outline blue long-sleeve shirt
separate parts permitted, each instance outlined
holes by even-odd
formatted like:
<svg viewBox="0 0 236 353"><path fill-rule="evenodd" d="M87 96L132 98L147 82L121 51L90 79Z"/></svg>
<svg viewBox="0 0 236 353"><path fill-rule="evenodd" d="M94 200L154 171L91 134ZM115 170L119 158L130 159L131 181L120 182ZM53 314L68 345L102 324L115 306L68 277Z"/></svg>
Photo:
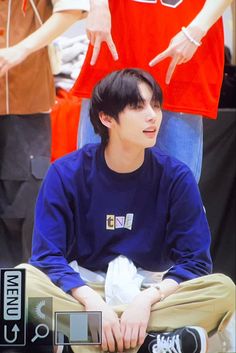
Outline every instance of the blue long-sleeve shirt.
<svg viewBox="0 0 236 353"><path fill-rule="evenodd" d="M163 271L169 269L165 276L180 282L211 273L212 264L209 251L210 243L210 233L197 184L189 168L182 163L164 154L156 148L146 149L144 162L140 168L133 172L120 174L110 170L106 164L102 145L89 145L58 160L50 167L39 193L36 208L32 253L30 263L46 273L56 285L67 291L85 284L80 275L67 264L76 259L78 264L93 271L106 271L108 263L119 255L123 255L133 261L136 266L151 271Z"/></svg>

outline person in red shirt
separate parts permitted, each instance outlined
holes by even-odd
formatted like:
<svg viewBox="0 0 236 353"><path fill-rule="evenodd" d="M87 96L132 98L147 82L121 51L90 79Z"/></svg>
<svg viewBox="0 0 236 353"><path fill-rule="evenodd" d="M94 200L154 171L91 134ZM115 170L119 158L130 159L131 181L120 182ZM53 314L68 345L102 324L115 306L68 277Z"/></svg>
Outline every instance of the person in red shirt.
<svg viewBox="0 0 236 353"><path fill-rule="evenodd" d="M202 160L202 138L203 134L202 117L216 118L223 72L224 54L224 45L221 15L232 0L202 0L195 2L184 0L105 0L95 1L91 0L87 26L87 32L90 40L90 44L85 61L79 76L72 90L74 94L84 99L82 105L79 133L79 147L89 142L97 141L89 121L88 106L92 88L101 79L110 72L127 67L139 67L150 72L160 84L163 90L165 98L164 105L164 116L158 139L158 146L165 152L185 162L191 169L197 181L200 177Z"/></svg>

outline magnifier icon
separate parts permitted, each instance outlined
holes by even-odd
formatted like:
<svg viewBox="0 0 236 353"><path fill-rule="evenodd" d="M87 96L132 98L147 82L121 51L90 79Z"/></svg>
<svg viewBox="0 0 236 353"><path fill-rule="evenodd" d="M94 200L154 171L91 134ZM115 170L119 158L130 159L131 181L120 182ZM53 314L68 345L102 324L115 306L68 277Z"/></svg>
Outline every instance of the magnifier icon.
<svg viewBox="0 0 236 353"><path fill-rule="evenodd" d="M31 342L35 342L37 340L35 339L41 338L39 339L46 338L48 336L49 332L49 327L45 324L40 324L36 326L35 331L35 335L31 340ZM41 328L42 328L43 333L40 333Z"/></svg>

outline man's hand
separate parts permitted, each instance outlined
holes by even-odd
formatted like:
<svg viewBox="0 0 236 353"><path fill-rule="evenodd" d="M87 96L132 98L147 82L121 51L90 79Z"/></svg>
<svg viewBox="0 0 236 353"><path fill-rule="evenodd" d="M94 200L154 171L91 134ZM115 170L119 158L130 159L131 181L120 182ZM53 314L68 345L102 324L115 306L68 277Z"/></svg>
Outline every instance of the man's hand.
<svg viewBox="0 0 236 353"><path fill-rule="evenodd" d="M111 16L109 8L107 1L96 1L92 2L90 11L87 18L87 26L86 30L88 38L93 47L93 52L90 64L93 65L95 64L99 54L102 42L106 42L107 45L111 53L114 60L118 60L118 54L114 43L111 34Z"/></svg>
<svg viewBox="0 0 236 353"><path fill-rule="evenodd" d="M80 19L85 17L84 11L79 10L67 10L69 11L64 11L53 13L43 25L39 27L39 28L17 44L13 46L8 48L0 49L0 77L3 75L11 68L22 62L28 55L46 46L54 40L54 39L60 35L74 23Z"/></svg>
<svg viewBox="0 0 236 353"><path fill-rule="evenodd" d="M132 303L128 305L127 309L123 313L121 317L120 323L121 327L121 331L123 339L124 348L127 349L134 348L138 345L141 345L144 341L146 334L152 304L156 302L158 298L157 291L155 288L149 288L142 291L139 295L135 297Z"/></svg>
<svg viewBox="0 0 236 353"><path fill-rule="evenodd" d="M82 287L78 288L72 290L72 294L74 298L84 305L86 311L98 311L102 312L102 350L112 352L123 352L123 342L121 334L120 325L119 320L117 314L113 311L111 307L107 305L99 295L92 289L87 286Z"/></svg>
<svg viewBox="0 0 236 353"><path fill-rule="evenodd" d="M168 68L165 81L167 85L170 83L172 76L176 68L176 66L185 63L191 59L195 53L198 47L187 38L185 34L181 31L174 37L172 39L169 44L168 48L159 54L154 58L150 61L149 66L153 66L160 62L168 57L173 57ZM188 27L188 32L193 39L200 43L204 33L200 28L196 27Z"/></svg>
<svg viewBox="0 0 236 353"><path fill-rule="evenodd" d="M117 314L100 298L95 298L86 304L86 311L102 311L102 347L103 351L116 352L114 351L123 352L123 344L120 327L119 320Z"/></svg>
<svg viewBox="0 0 236 353"><path fill-rule="evenodd" d="M9 69L15 66L20 63L27 57L28 53L26 49L21 46L16 45L8 48L0 49L0 77L4 75Z"/></svg>

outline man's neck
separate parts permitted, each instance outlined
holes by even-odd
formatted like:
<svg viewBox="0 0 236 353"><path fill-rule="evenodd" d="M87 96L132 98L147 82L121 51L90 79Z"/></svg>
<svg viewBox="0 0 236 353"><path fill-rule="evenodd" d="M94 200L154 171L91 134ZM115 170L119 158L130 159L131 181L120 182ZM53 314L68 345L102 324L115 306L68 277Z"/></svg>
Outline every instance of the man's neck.
<svg viewBox="0 0 236 353"><path fill-rule="evenodd" d="M131 147L126 145L121 145L117 146L109 142L105 149L104 155L106 163L110 169L116 172L121 173L128 173L132 172L136 170L143 164L144 160L145 150L142 148L134 146Z"/></svg>

